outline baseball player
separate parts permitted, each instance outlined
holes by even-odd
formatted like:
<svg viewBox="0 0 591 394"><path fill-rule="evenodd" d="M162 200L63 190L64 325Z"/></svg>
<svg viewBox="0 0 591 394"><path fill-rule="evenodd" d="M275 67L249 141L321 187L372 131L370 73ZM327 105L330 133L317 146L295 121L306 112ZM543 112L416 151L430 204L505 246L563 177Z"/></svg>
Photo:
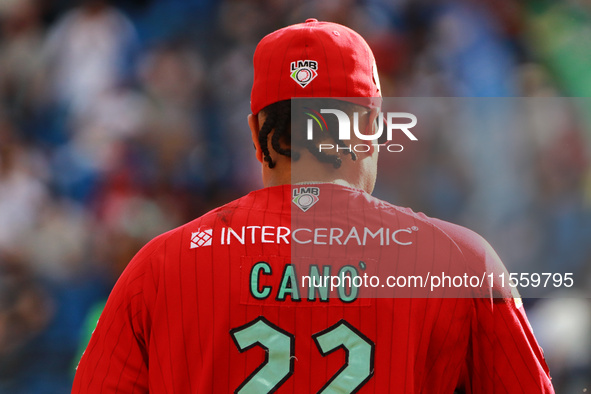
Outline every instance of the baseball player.
<svg viewBox="0 0 591 394"><path fill-rule="evenodd" d="M311 19L270 33L258 45L254 55L254 77L249 124L265 187L216 209L187 224L155 238L136 255L115 285L76 373L72 393L545 393L553 393L548 369L519 300L512 292L494 286L472 297L406 292L363 293L366 289L354 286L332 286L334 279L361 278L365 272L384 280L382 273L408 274L426 267L503 272L503 265L486 241L468 229L383 202L371 196L376 178L378 150L375 145L356 151L349 147L380 131L376 108L381 94L373 53L360 35L345 26ZM347 142L310 107L303 105L325 132L311 132L295 120L307 117L291 107L308 98L329 98L335 110L351 115L355 112L363 133L352 133ZM331 149L319 149L320 143L333 144Z"/></svg>

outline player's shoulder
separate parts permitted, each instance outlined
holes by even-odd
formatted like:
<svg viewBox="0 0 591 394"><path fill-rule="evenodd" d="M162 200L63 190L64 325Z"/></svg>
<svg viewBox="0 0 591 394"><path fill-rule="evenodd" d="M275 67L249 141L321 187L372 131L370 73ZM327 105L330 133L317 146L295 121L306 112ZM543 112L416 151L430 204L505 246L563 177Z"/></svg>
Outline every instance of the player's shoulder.
<svg viewBox="0 0 591 394"><path fill-rule="evenodd" d="M415 222L429 228L433 235L448 238L468 259L485 259L492 254L496 255L490 244L478 233L466 227L446 221L441 219L430 217L421 212L415 212L410 208L398 206L388 202L375 198L373 203L377 206L383 209L383 212L399 216L405 216L412 219Z"/></svg>
<svg viewBox="0 0 591 394"><path fill-rule="evenodd" d="M411 208L399 206L371 195L360 190L356 190L350 189L351 199L358 201L356 203L348 205L345 209L350 210L351 207L360 208L367 213L366 217L373 220L378 220L384 223L403 223L406 225L410 224L418 226L425 235L444 238L449 240L464 253L473 257L477 256L484 258L492 249L488 242L480 235L471 229L443 220L427 216L423 213L413 211Z"/></svg>
<svg viewBox="0 0 591 394"><path fill-rule="evenodd" d="M441 219L428 217L423 214L418 214L425 217L428 222L448 237L461 249L464 254L469 254L475 257L483 259L492 253L496 254L491 246L486 239L476 232L466 227L446 221Z"/></svg>
<svg viewBox="0 0 591 394"><path fill-rule="evenodd" d="M506 274L506 269L502 261L494 249L484 237L469 228L440 219L427 216L423 213L418 213L409 208L400 207L386 202L382 202L383 206L397 213L411 217L418 222L431 229L431 235L422 234L427 238L432 237L442 237L447 239L453 244L455 248L463 257L464 263L458 263L458 267L464 266L467 271L480 277L482 273L491 274L495 277ZM511 288L500 288L497 281L492 291L495 299L507 300L513 298L518 298L519 294Z"/></svg>
<svg viewBox="0 0 591 394"><path fill-rule="evenodd" d="M135 258L146 258L152 256L159 251L169 248L173 248L181 242L181 238L186 238L186 234L190 234L201 231L206 235L209 230L221 225L226 226L230 224L237 212L242 213L252 211L263 211L268 212L270 208L269 205L270 200L277 201L275 194L282 193L282 190L270 190L262 189L253 192L213 209L194 219L188 222L157 236L147 243L137 254Z"/></svg>
<svg viewBox="0 0 591 394"><path fill-rule="evenodd" d="M265 215L282 214L289 212L289 208L285 207L286 196L289 196L289 188L280 186L265 188L253 191L239 198L211 210L199 217L179 227L176 231L181 232L186 229L195 229L200 227L207 228L213 228L219 226L229 226L233 222L245 222L249 218L255 217L265 212Z"/></svg>

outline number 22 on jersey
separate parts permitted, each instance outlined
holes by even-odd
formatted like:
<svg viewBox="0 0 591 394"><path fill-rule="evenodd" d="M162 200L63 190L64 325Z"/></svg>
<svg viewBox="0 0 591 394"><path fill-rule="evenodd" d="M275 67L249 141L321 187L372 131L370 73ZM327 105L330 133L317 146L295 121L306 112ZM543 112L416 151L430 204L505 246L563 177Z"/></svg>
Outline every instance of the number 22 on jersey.
<svg viewBox="0 0 591 394"><path fill-rule="evenodd" d="M294 372L295 350L295 336L277 326L261 316L244 325L233 329L229 332L239 352L244 352L256 346L262 347L265 351L265 360L240 385L234 393L247 394L274 393ZM322 357L342 348L346 355L345 363L324 385L318 392L323 394L336 393L355 393L373 376L375 347L374 343L346 321L342 320L328 328L311 336Z"/></svg>

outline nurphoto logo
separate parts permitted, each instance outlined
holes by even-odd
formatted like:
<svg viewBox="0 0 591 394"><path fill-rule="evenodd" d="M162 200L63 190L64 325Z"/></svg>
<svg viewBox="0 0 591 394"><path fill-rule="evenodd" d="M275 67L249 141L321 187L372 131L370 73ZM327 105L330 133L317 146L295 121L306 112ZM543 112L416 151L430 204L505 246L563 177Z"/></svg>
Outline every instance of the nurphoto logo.
<svg viewBox="0 0 591 394"><path fill-rule="evenodd" d="M364 141L371 141L371 144L366 143L350 145L343 147L336 144L323 143L319 144L319 151L336 149L338 153L340 150L359 152L367 152L371 149L370 145L372 145L380 152L380 147L385 147L388 152L402 152L404 147L400 144L379 144L377 140L381 137L384 132L384 123L386 123L386 129L385 131L388 142L392 141L394 131L402 131L410 141L418 141L417 137L409 130L417 125L417 118L414 114L405 112L380 112L377 117L377 132L374 134L366 134L359 131L359 112L353 112L353 131L356 137ZM330 114L336 116L338 123L338 136L341 141L346 141L351 140L351 121L349 115L343 111L336 109L320 109L320 113L310 108L306 108L305 114L310 117L307 121L307 138L309 141L313 140L314 134L314 124L317 125L321 132L327 132L328 128L327 123L322 114Z"/></svg>

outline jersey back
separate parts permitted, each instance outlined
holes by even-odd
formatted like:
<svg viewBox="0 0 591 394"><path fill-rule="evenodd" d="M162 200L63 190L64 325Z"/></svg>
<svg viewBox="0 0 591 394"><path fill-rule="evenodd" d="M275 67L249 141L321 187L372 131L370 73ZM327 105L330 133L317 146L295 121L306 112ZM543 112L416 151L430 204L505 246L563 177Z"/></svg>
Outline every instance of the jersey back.
<svg viewBox="0 0 591 394"><path fill-rule="evenodd" d="M502 270L502 264L484 240L469 230L382 202L361 191L332 184L277 186L256 191L153 240L133 259L115 287L79 367L72 392L243 393L379 393L528 392L552 392L546 365L523 311L509 293L496 298L490 288L475 295L438 293L434 297L425 275ZM412 276L426 280L428 285L388 282L387 277L407 279ZM366 278L362 286L351 286L344 278ZM368 285L367 278L378 278Z"/></svg>

